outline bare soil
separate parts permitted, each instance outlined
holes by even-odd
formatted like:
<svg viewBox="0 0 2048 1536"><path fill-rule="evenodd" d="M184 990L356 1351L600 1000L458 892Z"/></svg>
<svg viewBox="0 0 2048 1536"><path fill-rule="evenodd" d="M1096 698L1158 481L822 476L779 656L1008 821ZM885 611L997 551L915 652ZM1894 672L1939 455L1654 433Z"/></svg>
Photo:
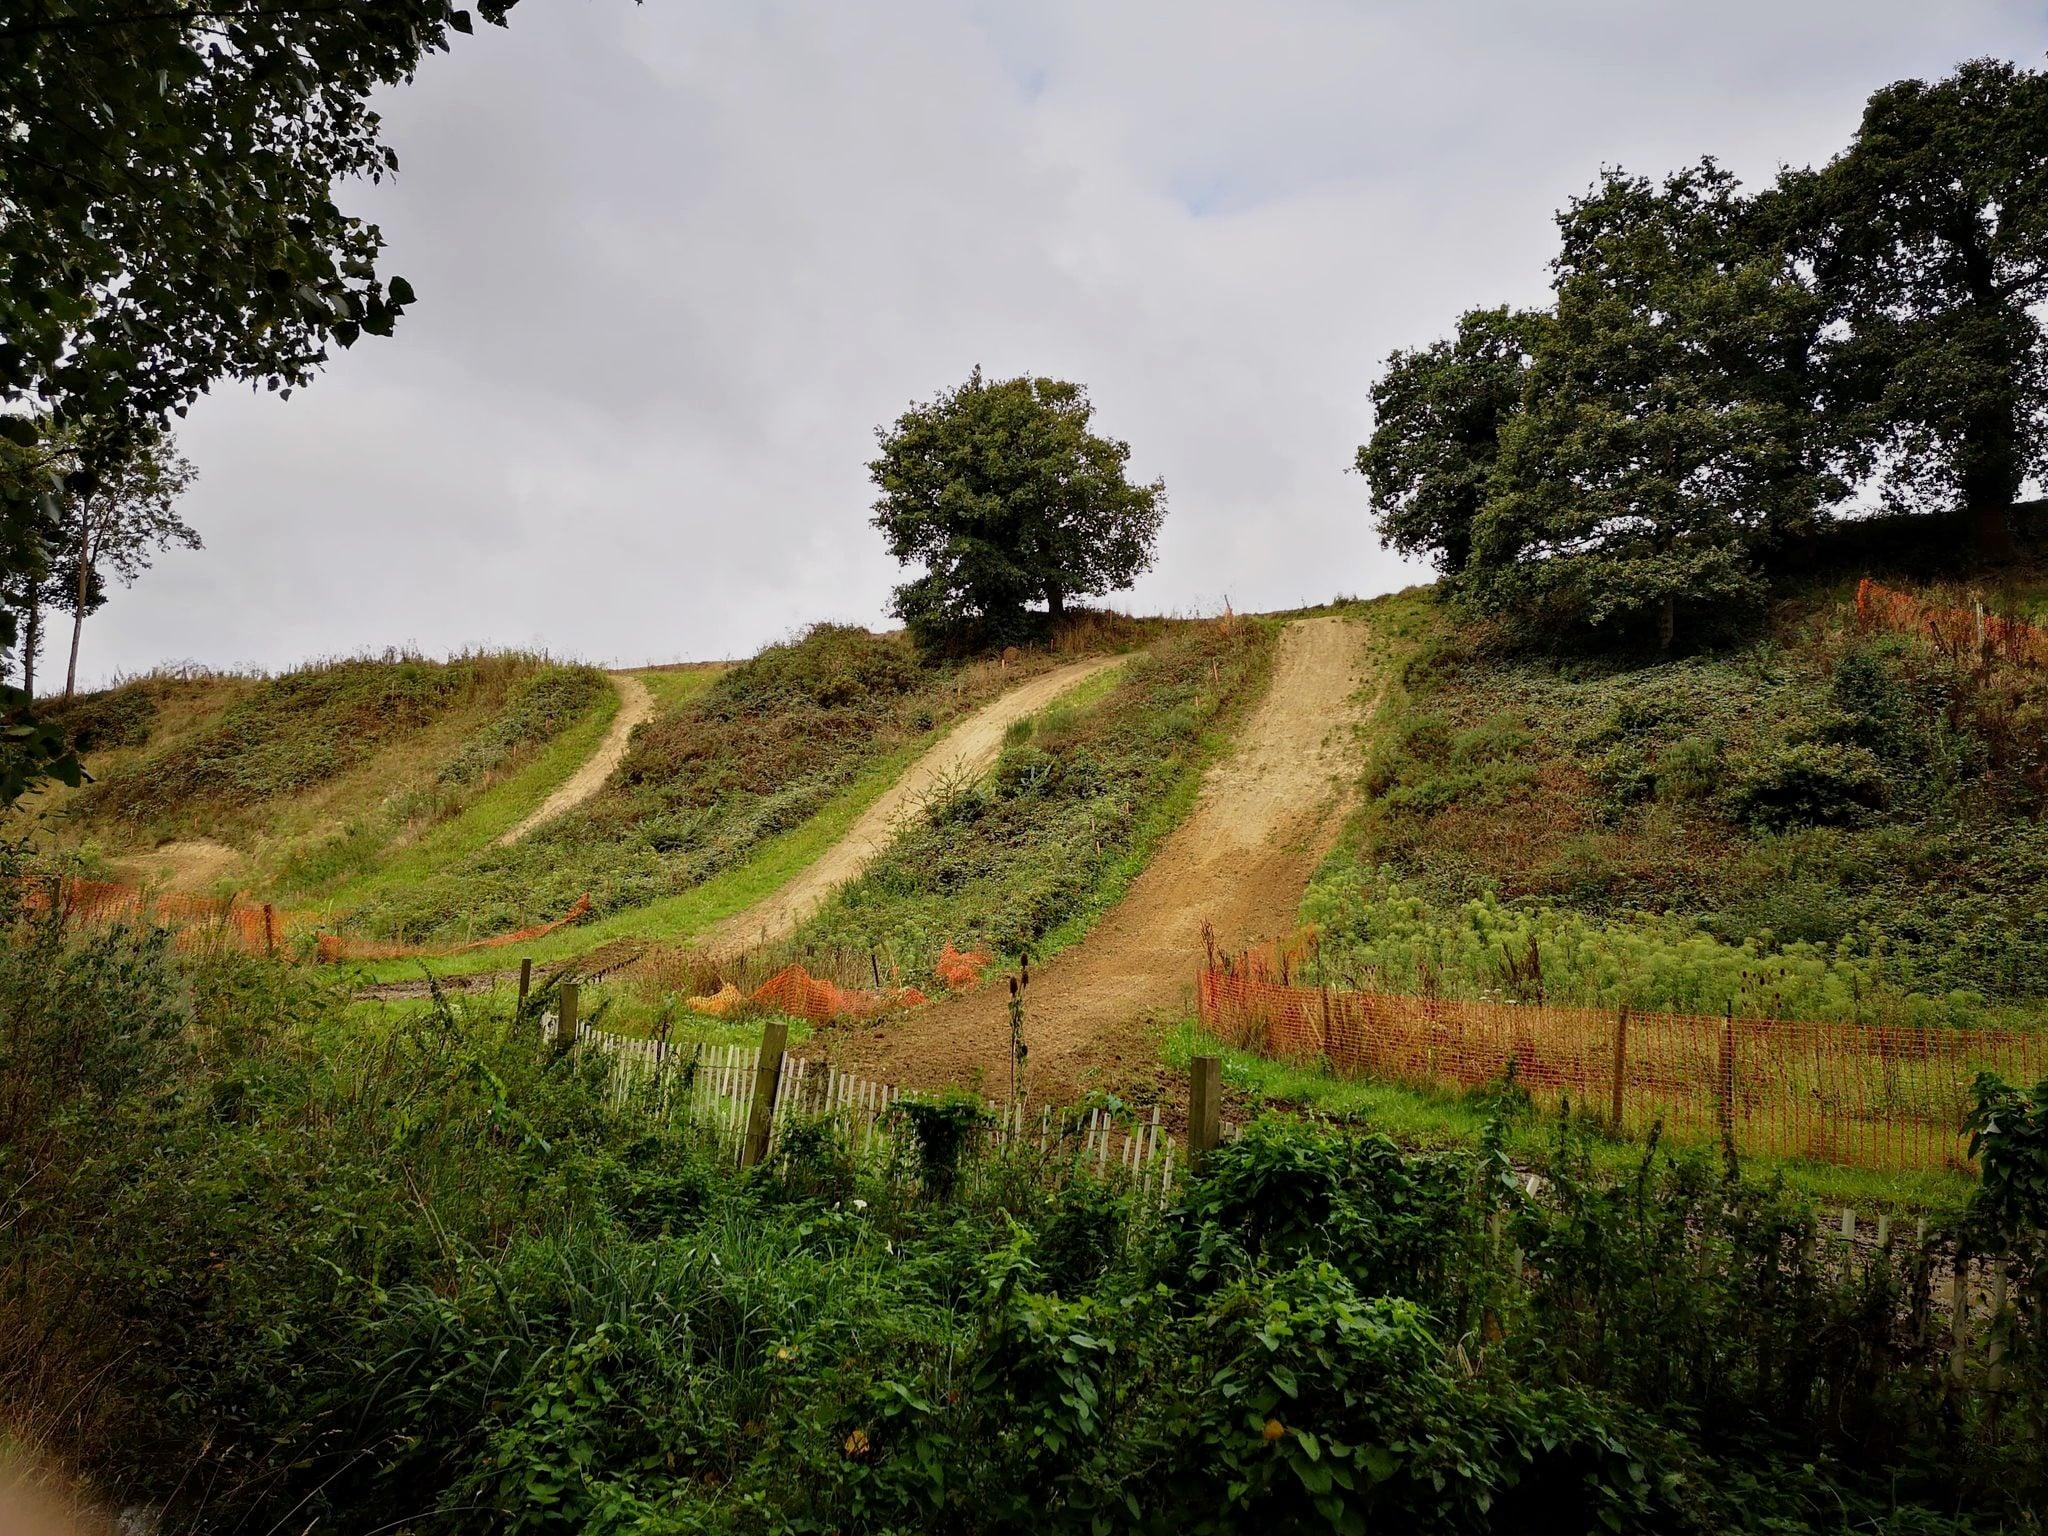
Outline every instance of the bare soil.
<svg viewBox="0 0 2048 1536"><path fill-rule="evenodd" d="M634 728L654 717L655 699L644 681L627 673L608 674L620 695L620 706L609 728L593 754L537 808L496 840L499 847L513 844L538 827L562 815L597 794L625 758Z"/></svg>
<svg viewBox="0 0 2048 1536"><path fill-rule="evenodd" d="M1226 949L1291 932L1304 887L1338 835L1352 802L1357 760L1352 748L1368 657L1365 626L1335 616L1296 620L1281 636L1270 686L1229 756L1210 769L1189 819L1168 835L1124 897L1082 942L1034 971L1026 996L1027 1086L1035 1098L1063 1100L1094 1086L1127 1090L1161 1082L1157 1043L1162 1030L1190 1014L1206 923ZM863 1074L909 1087L981 1082L991 1090L1008 1084L1008 989L995 975L979 991L875 1023L841 1026L830 1032L833 1056Z"/></svg>

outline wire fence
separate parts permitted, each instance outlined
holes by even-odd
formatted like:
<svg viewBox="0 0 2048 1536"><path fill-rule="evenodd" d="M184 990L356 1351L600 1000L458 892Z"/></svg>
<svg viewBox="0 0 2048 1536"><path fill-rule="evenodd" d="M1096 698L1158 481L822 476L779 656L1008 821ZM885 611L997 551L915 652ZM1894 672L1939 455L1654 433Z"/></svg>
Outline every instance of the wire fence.
<svg viewBox="0 0 2048 1536"><path fill-rule="evenodd" d="M1435 1089L1470 1090L1512 1075L1538 1102L1553 1105L1566 1099L1603 1115L1621 1133L1641 1133L1658 1123L1678 1138L1727 1142L1742 1154L1792 1157L1890 1171L1971 1168L1962 1125L1980 1071L2028 1085L2048 1075L2048 1034L2009 1030L1891 1027L1464 1001L1289 985L1264 956L1246 954L1203 969L1199 988L1201 1021L1216 1037L1271 1058L1316 1064L1340 1076L1378 1078Z"/></svg>

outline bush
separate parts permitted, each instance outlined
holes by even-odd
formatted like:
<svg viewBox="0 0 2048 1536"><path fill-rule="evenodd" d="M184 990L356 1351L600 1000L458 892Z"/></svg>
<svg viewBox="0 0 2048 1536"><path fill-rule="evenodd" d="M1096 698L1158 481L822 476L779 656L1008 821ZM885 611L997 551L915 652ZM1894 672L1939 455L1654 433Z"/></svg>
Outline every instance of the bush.
<svg viewBox="0 0 2048 1536"><path fill-rule="evenodd" d="M1751 766L1731 793L1731 807L1736 816L1762 830L1783 831L1799 827L1851 825L1887 802L1885 774L1873 753L1862 747L1822 742L1794 742L1775 750Z"/></svg>

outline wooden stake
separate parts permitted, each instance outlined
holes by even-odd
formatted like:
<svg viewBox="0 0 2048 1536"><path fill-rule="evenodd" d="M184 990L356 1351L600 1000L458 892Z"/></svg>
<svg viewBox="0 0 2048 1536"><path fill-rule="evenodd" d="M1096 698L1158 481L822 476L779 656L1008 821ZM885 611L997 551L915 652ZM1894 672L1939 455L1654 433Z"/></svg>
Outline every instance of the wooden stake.
<svg viewBox="0 0 2048 1536"><path fill-rule="evenodd" d="M742 1148L741 1167L752 1167L762 1162L767 1154L783 1060L787 1044L787 1024L780 1020L771 1020L764 1026L763 1041L755 1073L754 1092L749 1116L746 1139Z"/></svg>
<svg viewBox="0 0 2048 1536"><path fill-rule="evenodd" d="M522 958L519 967L517 1002L515 1018L523 1016L531 988L533 961L529 958Z"/></svg>
<svg viewBox="0 0 2048 1536"><path fill-rule="evenodd" d="M580 990L577 983L565 981L559 985L555 1037L554 1043L557 1051L564 1051L574 1044L576 1037L580 998Z"/></svg>
<svg viewBox="0 0 2048 1536"><path fill-rule="evenodd" d="M1220 1058L1215 1056L1198 1056L1192 1059L1188 1140L1189 1168L1197 1170L1207 1154L1221 1144L1221 1107Z"/></svg>
<svg viewBox="0 0 2048 1536"><path fill-rule="evenodd" d="M1626 1005L1617 1011L1614 1039L1611 1093L1611 1127L1618 1134L1623 1126L1626 1071L1626 1046L1629 1013Z"/></svg>

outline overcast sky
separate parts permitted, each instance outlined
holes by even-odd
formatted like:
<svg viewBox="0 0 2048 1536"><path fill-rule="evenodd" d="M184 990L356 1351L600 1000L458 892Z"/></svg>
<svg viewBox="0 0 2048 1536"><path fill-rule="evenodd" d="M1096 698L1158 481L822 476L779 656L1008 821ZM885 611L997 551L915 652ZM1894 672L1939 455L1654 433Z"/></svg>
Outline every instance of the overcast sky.
<svg viewBox="0 0 2048 1536"><path fill-rule="evenodd" d="M1368 389L1387 350L1439 336L1465 306L1543 299L1554 209L1609 163L1655 173L1711 152L1748 182L1838 150L1874 86L1988 53L2039 65L2048 43L2041 3L1879 0L1568 4L1259 0L1255 3L788 4L767 0L523 0L508 31L482 27L385 104L401 177L346 199L385 227L389 270L412 279L420 300L390 339L367 338L290 403L229 389L196 408L181 437L202 478L184 508L208 548L172 556L88 623L83 670L96 679L173 660L271 667L362 649L519 644L619 664L739 655L816 618L882 623L896 572L868 521L874 427L969 372L1055 374L1088 384L1100 429L1130 442L1135 473L1166 478L1171 502L1155 570L1121 601L1147 611L1255 610L1391 589L1417 573L1375 547L1351 458L1368 425Z"/></svg>

